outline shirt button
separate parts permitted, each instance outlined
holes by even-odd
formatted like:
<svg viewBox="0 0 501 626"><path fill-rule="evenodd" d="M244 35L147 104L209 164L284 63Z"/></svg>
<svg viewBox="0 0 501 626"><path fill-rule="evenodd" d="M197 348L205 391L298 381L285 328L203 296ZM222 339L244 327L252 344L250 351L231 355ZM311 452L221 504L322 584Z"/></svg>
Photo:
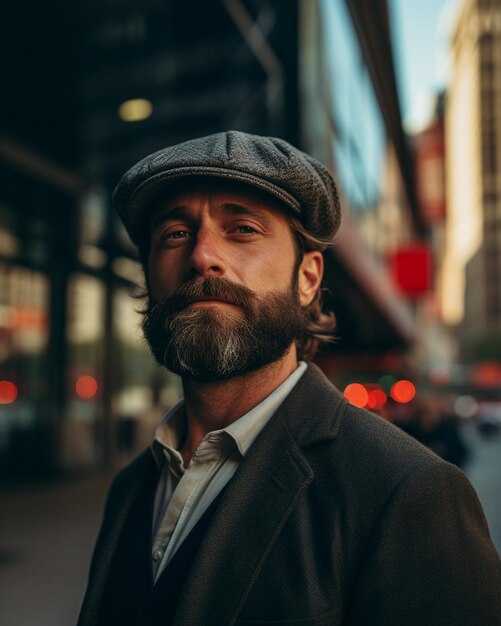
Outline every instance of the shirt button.
<svg viewBox="0 0 501 626"><path fill-rule="evenodd" d="M153 552L153 559L155 562L159 561L162 557L163 553L163 549L160 547L158 548L156 548Z"/></svg>

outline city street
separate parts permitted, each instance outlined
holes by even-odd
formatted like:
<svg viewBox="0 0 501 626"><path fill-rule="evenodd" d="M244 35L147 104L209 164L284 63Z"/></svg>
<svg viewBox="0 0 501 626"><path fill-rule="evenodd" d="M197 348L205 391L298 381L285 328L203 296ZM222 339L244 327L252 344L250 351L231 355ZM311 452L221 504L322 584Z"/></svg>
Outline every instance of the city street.
<svg viewBox="0 0 501 626"><path fill-rule="evenodd" d="M482 437L474 427L466 427L464 432L472 451L472 458L470 464L466 468L466 472L478 493L484 509L489 524L491 535L499 553L501 554L501 432L489 438Z"/></svg>
<svg viewBox="0 0 501 626"><path fill-rule="evenodd" d="M0 623L19 626L71 626L75 624L85 585L90 555L99 524L103 504L110 476L98 476L76 481L69 481L43 487L39 486L0 494L1 526L0 533ZM472 457L467 473L478 491L488 518L493 538L498 550L501 551L501 434L488 438L481 437L472 426L464 431L472 451Z"/></svg>

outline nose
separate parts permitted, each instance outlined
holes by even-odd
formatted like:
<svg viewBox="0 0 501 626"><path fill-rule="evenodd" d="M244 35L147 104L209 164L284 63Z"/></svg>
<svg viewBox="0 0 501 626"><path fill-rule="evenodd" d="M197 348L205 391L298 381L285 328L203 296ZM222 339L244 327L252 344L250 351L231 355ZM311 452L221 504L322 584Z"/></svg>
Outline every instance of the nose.
<svg viewBox="0 0 501 626"><path fill-rule="evenodd" d="M188 261L187 273L190 278L198 277L217 276L222 276L226 270L225 262L223 256L221 237L213 230L208 228L200 228L197 233Z"/></svg>

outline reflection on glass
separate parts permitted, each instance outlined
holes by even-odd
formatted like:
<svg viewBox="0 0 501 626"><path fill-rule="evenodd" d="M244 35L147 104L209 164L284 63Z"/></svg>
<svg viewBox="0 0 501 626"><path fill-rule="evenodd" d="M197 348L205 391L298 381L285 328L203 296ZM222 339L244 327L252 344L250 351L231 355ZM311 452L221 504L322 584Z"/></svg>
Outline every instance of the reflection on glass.
<svg viewBox="0 0 501 626"><path fill-rule="evenodd" d="M362 212L373 211L377 205L380 194L380 188L386 154L386 132L368 70L365 64L345 0L323 0L321 7L323 32L321 37L325 47L326 69L328 76L327 84L331 86L330 97L336 131L333 141L333 145L336 164L336 171L342 187L345 201L352 212Z"/></svg>

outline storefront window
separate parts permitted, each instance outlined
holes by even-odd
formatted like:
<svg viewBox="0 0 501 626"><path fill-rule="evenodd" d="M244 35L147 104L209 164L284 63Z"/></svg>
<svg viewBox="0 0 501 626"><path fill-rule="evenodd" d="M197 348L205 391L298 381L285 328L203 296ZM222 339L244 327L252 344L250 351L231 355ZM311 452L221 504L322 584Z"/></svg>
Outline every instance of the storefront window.
<svg viewBox="0 0 501 626"><path fill-rule="evenodd" d="M47 399L46 379L48 334L48 280L42 273L13 265L0 265L0 470L9 473L19 464L27 471L36 457L34 453L36 444L37 430L43 420L44 410Z"/></svg>
<svg viewBox="0 0 501 626"><path fill-rule="evenodd" d="M58 465L64 469L78 469L96 465L101 460L100 426L102 421L104 372L104 310L105 286L99 279L83 274L75 274L70 277L68 288L66 333L67 353L66 384L66 399L64 417L59 425L59 452Z"/></svg>
<svg viewBox="0 0 501 626"><path fill-rule="evenodd" d="M97 189L88 193L82 200L80 207L79 241L78 260L82 265L97 269L103 268L106 263L107 256L103 248L105 241L107 210L105 199L105 192Z"/></svg>
<svg viewBox="0 0 501 626"><path fill-rule="evenodd" d="M67 419L88 422L94 421L98 418L103 375L104 300L105 288L101 281L93 277L81 274L75 274L70 280L68 290L68 310L67 331L68 353L68 392Z"/></svg>
<svg viewBox="0 0 501 626"><path fill-rule="evenodd" d="M117 374L117 385L113 398L113 407L118 427L118 444L120 449L131 452L138 451L150 442L154 430L163 415L180 397L181 390L178 378L156 365L146 345L142 334L140 310L145 303L131 298L130 290L121 288L114 292L114 325L117 343L114 368Z"/></svg>

